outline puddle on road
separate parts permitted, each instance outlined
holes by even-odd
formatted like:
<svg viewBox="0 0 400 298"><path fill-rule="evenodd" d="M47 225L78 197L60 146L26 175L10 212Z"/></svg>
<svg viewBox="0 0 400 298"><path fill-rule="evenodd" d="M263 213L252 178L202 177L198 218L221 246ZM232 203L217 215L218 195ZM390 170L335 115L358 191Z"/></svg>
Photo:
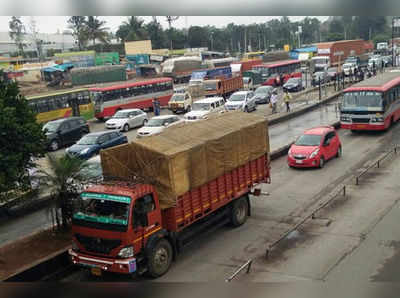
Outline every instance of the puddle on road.
<svg viewBox="0 0 400 298"><path fill-rule="evenodd" d="M377 271L379 271L376 274L370 277L370 280L374 282L400 282L400 241L390 241L387 243L383 243L382 245L392 248L394 252L393 256L385 260L385 261Z"/></svg>

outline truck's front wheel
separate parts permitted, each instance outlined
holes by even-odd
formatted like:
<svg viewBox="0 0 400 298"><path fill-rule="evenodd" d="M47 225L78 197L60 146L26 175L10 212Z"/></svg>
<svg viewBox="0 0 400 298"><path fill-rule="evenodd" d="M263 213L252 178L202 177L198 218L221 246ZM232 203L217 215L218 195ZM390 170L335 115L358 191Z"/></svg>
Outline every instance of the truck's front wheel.
<svg viewBox="0 0 400 298"><path fill-rule="evenodd" d="M233 204L231 214L231 222L234 227L237 227L245 223L247 219L248 213L248 208L249 208L247 200L244 196L241 198L236 200Z"/></svg>
<svg viewBox="0 0 400 298"><path fill-rule="evenodd" d="M165 239L160 239L157 243L152 249L148 257L148 272L150 276L155 278L159 277L163 275L168 271L172 261L172 257L173 251L170 242Z"/></svg>

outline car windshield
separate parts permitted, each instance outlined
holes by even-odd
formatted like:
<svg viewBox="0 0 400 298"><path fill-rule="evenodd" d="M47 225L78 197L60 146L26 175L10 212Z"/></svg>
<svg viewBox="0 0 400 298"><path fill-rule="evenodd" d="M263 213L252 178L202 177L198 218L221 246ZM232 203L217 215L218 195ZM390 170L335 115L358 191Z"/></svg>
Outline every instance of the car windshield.
<svg viewBox="0 0 400 298"><path fill-rule="evenodd" d="M291 78L286 82L292 84L297 84L299 81L300 80L295 78Z"/></svg>
<svg viewBox="0 0 400 298"><path fill-rule="evenodd" d="M185 95L183 94L174 94L171 98L170 100L171 102L180 101L184 101Z"/></svg>
<svg viewBox="0 0 400 298"><path fill-rule="evenodd" d="M198 102L193 104L192 110L199 111L206 111L210 110L210 104L208 103L198 103Z"/></svg>
<svg viewBox="0 0 400 298"><path fill-rule="evenodd" d="M229 99L229 101L244 101L246 96L245 94L233 94Z"/></svg>
<svg viewBox="0 0 400 298"><path fill-rule="evenodd" d="M130 116L128 116L130 112L122 111L118 111L112 118L123 119L123 118L127 118Z"/></svg>
<svg viewBox="0 0 400 298"><path fill-rule="evenodd" d="M374 108L380 110L383 108L382 93L373 91L361 91L357 92L348 92L344 94L342 102L342 108L346 109L359 108Z"/></svg>
<svg viewBox="0 0 400 298"><path fill-rule="evenodd" d="M92 193L82 193L75 210L73 217L74 219L94 222L107 224L126 225L128 224L129 214L129 209L131 198L123 196Z"/></svg>
<svg viewBox="0 0 400 298"><path fill-rule="evenodd" d="M272 88L265 87L261 87L261 88L256 89L255 94L258 95L263 95L269 93L269 92Z"/></svg>
<svg viewBox="0 0 400 298"><path fill-rule="evenodd" d="M217 86L217 82L215 81L204 81L204 89L207 90L216 90Z"/></svg>
<svg viewBox="0 0 400 298"><path fill-rule="evenodd" d="M299 137L295 143L295 145L302 146L317 146L320 144L322 135L306 134L305 134L300 137Z"/></svg>
<svg viewBox="0 0 400 298"><path fill-rule="evenodd" d="M45 131L47 130L49 132L56 132L60 125L60 123L56 122L58 123L53 122L49 122L47 123L43 126L43 130Z"/></svg>
<svg viewBox="0 0 400 298"><path fill-rule="evenodd" d="M172 122L171 121L169 118L165 119L153 119L155 118L151 119L147 122L145 126L148 127L160 127L164 125L164 123L168 122Z"/></svg>
<svg viewBox="0 0 400 298"><path fill-rule="evenodd" d="M93 136L87 135L83 137L76 143L79 145L93 145L97 143L98 136Z"/></svg>

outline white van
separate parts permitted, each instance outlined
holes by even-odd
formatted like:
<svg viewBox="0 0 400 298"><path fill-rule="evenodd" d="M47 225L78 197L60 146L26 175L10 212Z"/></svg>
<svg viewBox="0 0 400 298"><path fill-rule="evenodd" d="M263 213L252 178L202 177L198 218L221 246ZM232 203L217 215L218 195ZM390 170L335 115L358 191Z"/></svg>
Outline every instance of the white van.
<svg viewBox="0 0 400 298"><path fill-rule="evenodd" d="M209 115L214 114L221 112L225 111L224 110L225 99L222 97L210 97L208 98L200 99L193 103L191 112L185 114L184 117L185 121L197 121L203 119L207 119Z"/></svg>

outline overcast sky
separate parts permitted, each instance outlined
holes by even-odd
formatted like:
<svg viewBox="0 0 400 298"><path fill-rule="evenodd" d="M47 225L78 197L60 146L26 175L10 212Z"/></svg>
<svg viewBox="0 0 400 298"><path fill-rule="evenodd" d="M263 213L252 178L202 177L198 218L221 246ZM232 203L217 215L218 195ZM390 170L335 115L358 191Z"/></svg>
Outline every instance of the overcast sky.
<svg viewBox="0 0 400 298"><path fill-rule="evenodd" d="M184 28L187 20L187 24L189 27L195 25L213 25L217 27L222 27L232 22L238 25L243 24L262 23L275 18L279 18L281 17L265 16L190 16L186 17L182 16L172 24L177 28ZM67 22L68 16L35 16L34 18L36 22L38 31L41 33L56 33L58 29L61 32L67 29ZM118 26L128 17L124 16L102 16L98 18L107 21L106 27L109 27L114 33L118 28ZM0 16L0 32L9 32L9 22L11 18L10 16ZM31 16L23 16L22 20L28 30ZM165 29L168 25L164 16L159 16L158 20ZM288 17L293 21L297 21L303 19L303 16L296 16L292 17ZM141 17L147 22L151 21L151 16ZM322 21L326 20L328 17L317 17Z"/></svg>

